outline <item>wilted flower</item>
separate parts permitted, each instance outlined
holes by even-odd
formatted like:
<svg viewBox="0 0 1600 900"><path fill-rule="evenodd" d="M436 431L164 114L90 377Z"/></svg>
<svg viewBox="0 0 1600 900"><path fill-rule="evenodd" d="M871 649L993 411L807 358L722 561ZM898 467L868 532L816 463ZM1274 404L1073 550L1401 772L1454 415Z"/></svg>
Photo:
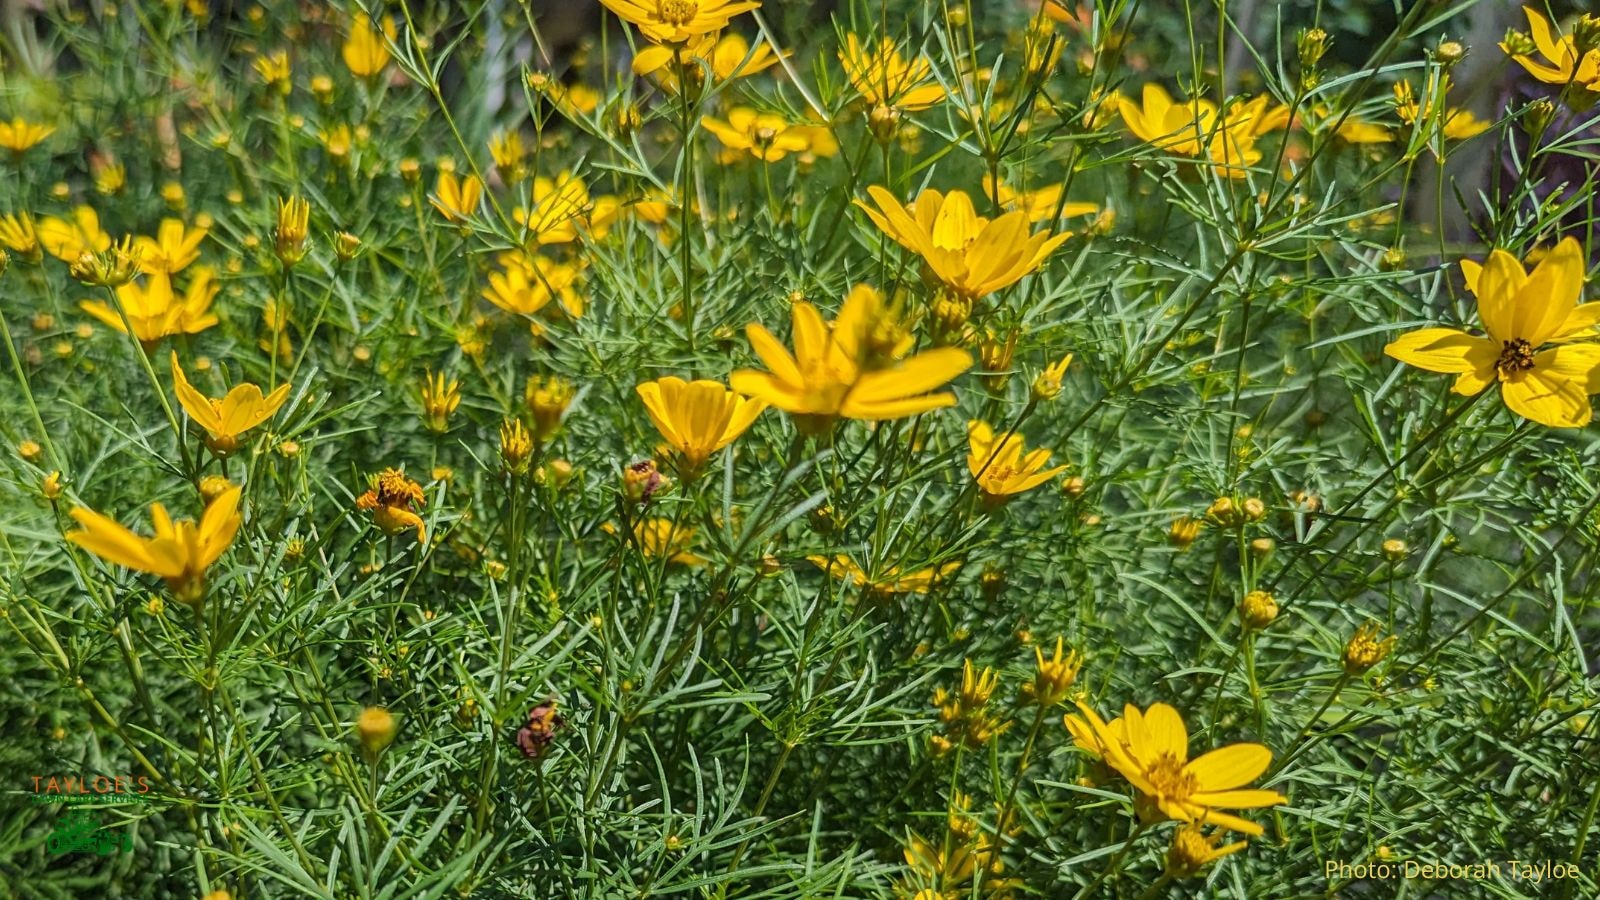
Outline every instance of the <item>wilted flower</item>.
<svg viewBox="0 0 1600 900"><path fill-rule="evenodd" d="M369 478L369 489L357 498L356 508L371 513L373 522L388 535L415 528L419 542L426 542L426 527L422 518L412 508L421 509L427 502L421 485L406 477L401 469L389 468Z"/></svg>
<svg viewBox="0 0 1600 900"><path fill-rule="evenodd" d="M526 759L536 760L542 757L557 734L565 725L565 719L557 712L555 700L551 700L535 707L529 711L525 725L516 732L515 743Z"/></svg>
<svg viewBox="0 0 1600 900"><path fill-rule="evenodd" d="M1361 675L1386 659L1397 639L1393 634L1379 641L1380 627L1376 622L1368 622L1360 626L1347 643L1343 651L1342 660L1344 671L1349 675Z"/></svg>
<svg viewBox="0 0 1600 900"><path fill-rule="evenodd" d="M1208 836L1200 825L1191 823L1175 830L1165 861L1167 875L1176 878L1186 878L1196 875L1204 868L1217 860L1244 849L1248 843L1241 841L1219 846L1226 832L1222 830L1215 830Z"/></svg>

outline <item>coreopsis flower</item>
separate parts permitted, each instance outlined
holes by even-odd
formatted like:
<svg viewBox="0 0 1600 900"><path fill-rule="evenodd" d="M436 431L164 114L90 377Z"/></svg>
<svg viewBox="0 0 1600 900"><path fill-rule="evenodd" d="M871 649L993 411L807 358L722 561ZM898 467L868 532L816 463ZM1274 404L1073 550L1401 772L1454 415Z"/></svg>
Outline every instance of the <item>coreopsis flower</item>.
<svg viewBox="0 0 1600 900"><path fill-rule="evenodd" d="M393 18L384 17L381 32L374 28L371 18L366 13L358 13L352 22L349 34L341 49L343 59L348 69L358 78L370 78L381 72L391 60L386 41L394 41L398 34Z"/></svg>
<svg viewBox="0 0 1600 900"><path fill-rule="evenodd" d="M635 521L631 530L633 544L646 558L665 559L669 562L692 566L704 565L706 560L690 551L697 529L686 524L676 523L670 518L646 518ZM602 525L602 530L613 534L617 533L617 527L608 522Z"/></svg>
<svg viewBox="0 0 1600 900"><path fill-rule="evenodd" d="M1008 212L1020 210L1026 214L1028 222L1033 223L1059 218L1067 218L1096 214L1101 210L1098 204L1083 202L1062 202L1063 184L1055 184L1032 190L1017 190L1003 183L996 183L991 174L985 174L982 181L984 193L995 199L1002 210Z"/></svg>
<svg viewBox="0 0 1600 900"><path fill-rule="evenodd" d="M621 19L635 26L648 40L660 44L682 44L699 36L722 30L734 16L760 7L758 0L600 0L603 4Z"/></svg>
<svg viewBox="0 0 1600 900"><path fill-rule="evenodd" d="M660 471L654 459L642 459L629 464L621 472L621 484L622 496L630 503L646 507L656 495L670 490L672 483L668 477Z"/></svg>
<svg viewBox="0 0 1600 900"><path fill-rule="evenodd" d="M258 53L253 62L253 67L266 87L286 96L292 91L292 69L287 51L279 50L271 53Z"/></svg>
<svg viewBox="0 0 1600 900"><path fill-rule="evenodd" d="M976 833L959 835L952 831L948 840L940 839L929 841L914 832L910 832L902 855L910 872L902 887L902 895L913 900L963 900L974 895L971 883L978 872L983 870L982 891L984 896L999 898L1010 897L1021 885L1017 879L1000 877L1002 862L998 856L993 838L986 834Z"/></svg>
<svg viewBox="0 0 1600 900"><path fill-rule="evenodd" d="M586 305L577 288L583 270L579 264L557 261L541 255L517 251L499 255L502 270L489 272L487 285L481 295L499 308L517 315L532 316L544 309L552 299L558 300L562 308L573 317L581 317Z"/></svg>
<svg viewBox="0 0 1600 900"><path fill-rule="evenodd" d="M1060 360L1046 366L1035 379L1031 386L1031 397L1035 402L1052 400L1060 394L1067 370L1073 358L1073 354L1067 353Z"/></svg>
<svg viewBox="0 0 1600 900"><path fill-rule="evenodd" d="M112 241L111 236L101 229L96 211L89 206L78 206L73 209L70 220L49 216L40 220L37 227L38 242L48 253L69 264L74 263L86 253L101 253L111 249Z"/></svg>
<svg viewBox="0 0 1600 900"><path fill-rule="evenodd" d="M1165 818L1186 822L1210 824L1249 835L1262 835L1262 826L1220 810L1224 809L1263 808L1287 801L1278 791L1242 787L1265 772L1271 761L1271 750L1256 743L1236 743L1189 760L1188 732L1180 714L1168 704L1156 703L1143 712L1131 704L1125 706L1121 728L1115 731L1088 705L1081 701L1077 704L1084 720L1095 731L1103 761L1123 776L1140 793L1135 807L1144 821L1158 821Z"/></svg>
<svg viewBox="0 0 1600 900"><path fill-rule="evenodd" d="M347 263L358 257L364 248L361 238L354 234L344 231L339 231L334 234L334 247L336 260L341 263Z"/></svg>
<svg viewBox="0 0 1600 900"><path fill-rule="evenodd" d="M524 726L517 731L515 738L516 745L526 759L536 760L542 757L557 734L565 725L565 719L557 711L554 699L533 708L529 712Z"/></svg>
<svg viewBox="0 0 1600 900"><path fill-rule="evenodd" d="M673 375L636 385L636 389L651 420L667 443L680 455L683 465L681 474L696 472L712 454L731 443L747 430L766 406L765 401L745 397L724 387L720 382L707 380L687 382Z"/></svg>
<svg viewBox="0 0 1600 900"><path fill-rule="evenodd" d="M692 87L697 89L704 80L705 72L701 65L708 66L717 83L754 75L776 64L779 57L770 44L763 41L752 48L743 35L731 31L722 35L706 34L678 46L655 44L640 48L632 63L632 70L638 76L651 78L664 92L677 93L680 79L687 79Z"/></svg>
<svg viewBox="0 0 1600 900"><path fill-rule="evenodd" d="M455 223L464 222L478 212L484 188L482 181L474 174L459 178L453 171L441 169L438 176L435 193L429 200L447 221Z"/></svg>
<svg viewBox="0 0 1600 900"><path fill-rule="evenodd" d="M38 263L42 258L42 248L33 217L28 212L17 214L8 214L0 217L0 245L18 254L30 263Z"/></svg>
<svg viewBox="0 0 1600 900"><path fill-rule="evenodd" d="M927 109L945 98L945 89L934 80L930 60L920 54L908 59L901 53L893 40L885 37L875 43L864 43L854 34L847 34L838 55L847 77L870 111L880 107L901 112L914 112Z"/></svg>
<svg viewBox="0 0 1600 900"><path fill-rule="evenodd" d="M938 709L943 733L932 738L931 743L935 755L943 755L959 745L971 749L980 749L995 737L1009 729L1013 723L989 712L986 707L999 683L999 674L988 666L978 673L970 658L964 661L962 681L959 688L953 692L941 686L934 693L931 704Z"/></svg>
<svg viewBox="0 0 1600 900"><path fill-rule="evenodd" d="M290 386L287 382L265 395L257 385L246 383L235 386L221 399L209 398L190 385L175 351L171 356L171 367L176 394L182 407L195 422L207 432L205 445L220 457L225 457L239 448L243 434L272 418L288 397Z"/></svg>
<svg viewBox="0 0 1600 900"><path fill-rule="evenodd" d="M1394 634L1379 640L1380 628L1376 622L1368 622L1360 626L1347 643L1342 654L1342 664L1345 672L1351 676L1363 674L1387 658L1397 639Z"/></svg>
<svg viewBox="0 0 1600 900"><path fill-rule="evenodd" d="M167 336L198 333L217 324L219 319L209 308L219 289L211 269L197 265L189 274L187 284L180 297L174 289L171 276L160 272L147 276L143 284L131 282L116 288L116 297L137 339L148 348ZM127 333L127 329L118 310L98 301L82 301L79 307L117 332Z"/></svg>
<svg viewBox="0 0 1600 900"><path fill-rule="evenodd" d="M148 538L140 536L106 516L83 507L74 508L70 514L82 529L66 535L67 539L107 561L127 568L161 577L175 598L185 603L198 604L204 597L206 569L217 560L233 541L242 521L239 512L240 489L234 488L207 505L198 524L190 520L173 521L161 503L153 503L149 509L155 535Z"/></svg>
<svg viewBox="0 0 1600 900"><path fill-rule="evenodd" d="M280 198L277 209L277 218L274 233L275 253L285 266L293 266L303 258L307 250L306 242L309 234L309 202L298 196L292 196L286 199Z"/></svg>
<svg viewBox="0 0 1600 900"><path fill-rule="evenodd" d="M991 426L975 418L968 423L969 448L968 467L987 502L999 503L1016 494L1024 492L1048 481L1068 468L1066 464L1046 469L1051 452L1040 448L1024 454L1024 442L1019 434L1013 433L998 442Z"/></svg>
<svg viewBox="0 0 1600 900"><path fill-rule="evenodd" d="M0 121L0 146L11 151L15 156L19 157L28 150L36 146L56 131L53 126L29 122L17 116L9 122Z"/></svg>
<svg viewBox="0 0 1600 900"><path fill-rule="evenodd" d="M971 367L973 358L966 351L950 347L925 351L885 366L869 357L859 337L870 330L851 323L859 320L866 299L857 299L853 310L850 299L831 328L813 305L803 300L792 305L794 356L758 322L747 325L746 332L753 349L770 371L738 370L729 377L732 389L796 416L801 428L822 431L837 417L874 421L899 418L954 405L953 393L931 393Z"/></svg>
<svg viewBox="0 0 1600 900"><path fill-rule="evenodd" d="M1246 594L1240 603L1238 612L1241 624L1246 630L1260 630L1265 628L1275 620L1280 609L1272 593L1262 590L1255 590Z"/></svg>
<svg viewBox="0 0 1600 900"><path fill-rule="evenodd" d="M160 223L156 237L139 236L135 238L135 245L140 251L139 263L141 270L147 274L161 272L169 275L176 274L198 259L200 246L207 236L210 229L200 225L190 229L179 219L166 218Z"/></svg>
<svg viewBox="0 0 1600 900"><path fill-rule="evenodd" d="M539 176L534 179L531 193L532 207L513 209L513 220L526 229L526 240L537 245L568 243L577 239L580 227L585 225L584 217L591 207L591 198L587 186L583 180L569 171L562 171L554 178Z"/></svg>
<svg viewBox="0 0 1600 900"><path fill-rule="evenodd" d="M882 598L908 594L926 595L937 585L960 569L960 560L903 573L898 566L881 566L875 575L869 574L846 555L839 554L832 557L813 555L806 558L831 577L857 585L870 596Z"/></svg>
<svg viewBox="0 0 1600 900"><path fill-rule="evenodd" d="M421 383L420 394L424 421L429 430L437 434L442 434L448 430L450 417L458 407L461 401L460 384L457 379L447 377L442 373L426 373Z"/></svg>
<svg viewBox="0 0 1600 900"><path fill-rule="evenodd" d="M355 728L358 740L365 754L370 758L375 757L390 745L398 732L398 724L394 716L383 707L367 707L361 712L356 721Z"/></svg>
<svg viewBox="0 0 1600 900"><path fill-rule="evenodd" d="M329 128L319 129L317 136L330 160L338 164L346 164L354 146L358 133L353 131L347 123L340 123Z"/></svg>
<svg viewBox="0 0 1600 900"><path fill-rule="evenodd" d="M1524 12L1530 27L1532 48L1514 46L1510 40L1501 42L1500 47L1531 75L1541 82L1562 87L1572 86L1594 92L1600 85L1600 51L1592 47L1578 48L1573 35L1560 35L1545 16L1531 6L1524 6ZM1535 60L1528 50L1537 50L1544 61ZM1523 34L1522 40L1526 41L1528 36Z"/></svg>
<svg viewBox="0 0 1600 900"><path fill-rule="evenodd" d="M1515 414L1550 427L1582 427L1593 416L1589 395L1600 391L1600 344L1594 343L1596 323L1600 323L1600 303L1579 304L1586 266L1579 243L1570 237L1560 242L1529 274L1513 255L1496 248L1482 265L1464 259L1461 265L1468 289L1477 297L1484 336L1449 327L1425 328L1405 334L1383 348L1387 355L1424 370L1457 375L1452 389L1460 395L1472 396L1498 383L1502 400Z"/></svg>
<svg viewBox="0 0 1600 900"><path fill-rule="evenodd" d="M993 220L977 215L969 196L961 191L940 192L931 188L922 190L910 208L901 205L889 191L876 185L866 189L878 208L856 201L878 228L901 245L921 256L934 278L957 297L971 302L1010 286L1039 268L1052 251L1071 236L1065 233L1053 236L1044 231L1030 233L1027 213L1020 210L1006 213Z"/></svg>
<svg viewBox="0 0 1600 900"><path fill-rule="evenodd" d="M1175 830L1165 860L1165 873L1174 878L1185 878L1194 876L1207 866L1222 858L1246 848L1247 842L1240 841L1220 846L1226 832L1221 830L1215 830L1208 836L1199 825L1190 823Z"/></svg>
<svg viewBox="0 0 1600 900"><path fill-rule="evenodd" d="M1034 679L1023 686L1023 692L1027 700L1044 708L1052 707L1064 700L1074 685L1082 664L1082 656L1076 651L1067 651L1064 656L1064 639L1058 636L1052 657L1047 661L1041 647L1035 646L1036 668Z"/></svg>
<svg viewBox="0 0 1600 900"><path fill-rule="evenodd" d="M526 474L532 459L536 446L532 437L519 418L509 417L503 420L500 430L500 454L503 466L507 473L516 476Z"/></svg>
<svg viewBox="0 0 1600 900"><path fill-rule="evenodd" d="M1464 140L1488 130L1492 124L1478 118L1468 110L1446 106L1444 96L1452 85L1448 76L1441 76L1438 89L1424 94L1419 101L1409 81L1398 81L1393 85L1394 105L1397 115L1404 124L1412 126L1421 118L1427 132L1437 134L1448 140Z"/></svg>
<svg viewBox="0 0 1600 900"><path fill-rule="evenodd" d="M726 121L705 115L700 123L731 151L744 151L765 162L776 162L789 154L806 150L810 144L809 134L794 128L780 116L759 112L748 107L739 106L728 111Z"/></svg>
<svg viewBox="0 0 1600 900"><path fill-rule="evenodd" d="M389 468L369 477L369 489L357 498L356 509L370 513L374 523L387 534L392 535L415 528L419 542L426 542L426 524L416 511L426 505L425 494L420 484L406 477L401 469Z"/></svg>
<svg viewBox="0 0 1600 900"><path fill-rule="evenodd" d="M494 133L489 142L489 150L497 171L507 184L514 184L521 181L527 174L525 161L527 152L520 129L514 128Z"/></svg>
<svg viewBox="0 0 1600 900"><path fill-rule="evenodd" d="M1099 732L1084 716L1074 713L1066 713L1063 718L1063 723L1075 746L1089 754L1099 761L1104 762L1106 751ZM1105 731L1119 741L1123 740L1125 720L1121 717L1117 717L1106 723Z"/></svg>
<svg viewBox="0 0 1600 900"><path fill-rule="evenodd" d="M1246 177L1248 167L1260 161L1262 155L1255 145L1256 137L1278 122L1264 108L1266 97L1257 98L1263 108L1257 109L1250 104L1233 104L1220 111L1214 102L1199 97L1177 104L1160 84L1150 83L1144 86L1141 105L1123 96L1118 97L1118 108L1127 127L1135 136L1157 148L1174 154L1208 161L1213 168L1230 178L1239 179Z"/></svg>
<svg viewBox="0 0 1600 900"><path fill-rule="evenodd" d="M570 403L577 393L572 383L558 376L530 376L525 385L524 397L534 423L533 432L536 442L545 443L558 432Z"/></svg>
<svg viewBox="0 0 1600 900"><path fill-rule="evenodd" d="M117 288L130 283L139 272L140 250L134 243L132 236L124 236L107 250L99 252L85 252L69 264L69 274L76 280L87 286Z"/></svg>

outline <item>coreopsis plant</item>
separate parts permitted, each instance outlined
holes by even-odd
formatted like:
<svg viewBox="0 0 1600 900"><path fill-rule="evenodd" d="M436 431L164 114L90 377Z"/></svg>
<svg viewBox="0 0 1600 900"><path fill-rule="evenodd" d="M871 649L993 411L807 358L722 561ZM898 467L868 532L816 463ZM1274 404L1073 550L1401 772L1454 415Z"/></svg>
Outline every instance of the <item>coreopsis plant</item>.
<svg viewBox="0 0 1600 900"><path fill-rule="evenodd" d="M1448 327L1429 327L1410 332L1384 346L1385 354L1427 371L1457 375L1451 390L1470 397L1497 385L1504 404L1519 416L1550 427L1573 428L1587 425L1593 416L1589 396L1600 391L1600 303L1579 303L1584 281L1585 262L1579 242L1569 237L1564 239L1529 272L1512 254L1496 248L1482 264L1463 259L1460 267L1469 291L1477 298L1483 335Z"/></svg>
<svg viewBox="0 0 1600 900"><path fill-rule="evenodd" d="M1025 453L1022 435L1013 432L1005 434L998 439L992 427L984 421L972 420L968 425L969 451L967 457L968 469L984 497L989 503L998 503L1043 484L1066 470L1066 464L1047 468L1051 452L1040 447Z"/></svg>
<svg viewBox="0 0 1600 900"><path fill-rule="evenodd" d="M698 470L712 454L733 442L753 424L766 405L763 401L744 397L724 387L720 382L705 380L686 381L671 375L656 380L639 384L636 390L650 418L664 439L682 457L682 472L692 473Z"/></svg>
<svg viewBox="0 0 1600 900"><path fill-rule="evenodd" d="M135 245L139 252L139 265L146 274L162 273L172 275L180 272L198 259L200 247L208 236L209 228L199 224L189 227L180 219L165 218L161 221L156 237L135 236Z"/></svg>

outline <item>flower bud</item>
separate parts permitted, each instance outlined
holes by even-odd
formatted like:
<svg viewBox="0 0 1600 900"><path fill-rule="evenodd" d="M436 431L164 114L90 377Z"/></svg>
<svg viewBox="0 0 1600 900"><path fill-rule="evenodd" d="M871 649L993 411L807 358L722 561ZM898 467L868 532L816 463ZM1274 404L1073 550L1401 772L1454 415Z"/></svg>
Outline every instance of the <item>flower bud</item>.
<svg viewBox="0 0 1600 900"><path fill-rule="evenodd" d="M1273 622L1278 614L1279 608L1273 595L1267 591L1255 590L1250 592L1241 600L1238 611L1241 624L1248 630L1262 630Z"/></svg>
<svg viewBox="0 0 1600 900"><path fill-rule="evenodd" d="M374 758L392 743L399 727L395 719L386 709L379 707L366 707L357 719L356 726L357 737L364 751L369 757Z"/></svg>
<svg viewBox="0 0 1600 900"><path fill-rule="evenodd" d="M1304 30L1298 35L1297 46L1299 63L1302 70L1310 70L1316 68L1331 44L1331 39L1324 29L1317 27Z"/></svg>

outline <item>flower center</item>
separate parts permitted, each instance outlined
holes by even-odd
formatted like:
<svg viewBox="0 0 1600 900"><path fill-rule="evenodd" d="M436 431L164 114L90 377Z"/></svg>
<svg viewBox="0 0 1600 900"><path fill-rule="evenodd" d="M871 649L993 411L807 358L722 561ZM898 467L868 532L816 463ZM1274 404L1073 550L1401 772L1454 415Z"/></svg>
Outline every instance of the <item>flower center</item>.
<svg viewBox="0 0 1600 900"><path fill-rule="evenodd" d="M766 126L755 128L753 137L756 144L760 146L765 146L770 144L775 138L777 133L774 128Z"/></svg>
<svg viewBox="0 0 1600 900"><path fill-rule="evenodd" d="M1195 784L1193 775L1185 771L1185 762L1170 753L1164 753L1158 758L1146 773L1148 778L1158 795L1163 798L1179 802L1186 800L1194 792Z"/></svg>
<svg viewBox="0 0 1600 900"><path fill-rule="evenodd" d="M1520 338L1503 342L1503 349L1495 365L1502 379L1512 374L1529 370L1534 367L1534 350L1528 341Z"/></svg>
<svg viewBox="0 0 1600 900"><path fill-rule="evenodd" d="M667 24L680 27L692 22L698 12L698 0L658 0L658 13L662 21Z"/></svg>

